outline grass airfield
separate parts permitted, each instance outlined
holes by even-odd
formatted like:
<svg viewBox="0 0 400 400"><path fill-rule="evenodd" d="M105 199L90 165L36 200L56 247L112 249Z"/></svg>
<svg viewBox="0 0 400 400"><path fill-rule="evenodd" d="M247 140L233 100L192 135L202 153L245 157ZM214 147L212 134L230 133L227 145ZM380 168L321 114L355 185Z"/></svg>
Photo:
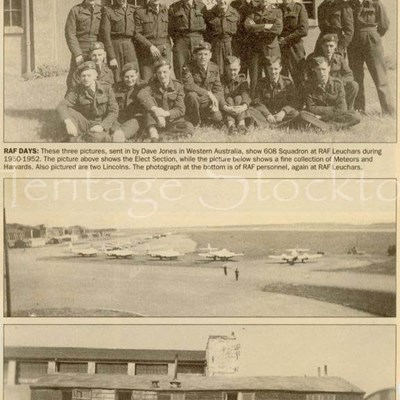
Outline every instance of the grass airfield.
<svg viewBox="0 0 400 400"><path fill-rule="evenodd" d="M382 254L367 254L360 256L341 254L330 254L308 263L289 265L268 258L268 253L254 257L243 256L227 262L206 260L198 255L197 244L189 235L174 235L145 244L137 245L133 250L139 254L131 259L114 259L101 254L96 257L82 257L72 254L66 244L38 248L14 249L9 250L12 316L74 316L78 317L99 316L120 317L129 316L178 317L217 316L247 317L280 316L284 317L297 316L344 317L395 316L395 259ZM150 244L152 249L169 247L186 254L177 260L163 261L151 258L145 253ZM92 244L100 249L101 243L91 242L74 247L88 248ZM228 276L223 275L223 264L228 266ZM234 271L238 267L240 280L235 280Z"/></svg>

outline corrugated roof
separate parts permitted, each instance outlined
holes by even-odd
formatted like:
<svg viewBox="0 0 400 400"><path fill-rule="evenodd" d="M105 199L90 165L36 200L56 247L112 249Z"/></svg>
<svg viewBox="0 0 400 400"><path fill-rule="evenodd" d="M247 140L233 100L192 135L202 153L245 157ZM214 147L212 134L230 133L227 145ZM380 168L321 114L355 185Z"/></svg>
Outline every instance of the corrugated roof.
<svg viewBox="0 0 400 400"><path fill-rule="evenodd" d="M270 376L258 377L220 376L216 377L196 376L180 376L178 380L181 382L181 388L172 390L185 391L223 391L230 390L243 391L247 390L254 391L274 391L320 393L328 392L331 393L364 393L361 389L338 377L274 377ZM38 380L37 383L30 385L34 388L44 387L51 388L61 387L68 388L87 388L110 389L144 390L155 390L160 391L171 390L170 383L173 377L163 376L154 376L144 375L132 376L126 375L74 374L56 374L52 375L48 375ZM160 388L156 389L151 388L151 380L158 380Z"/></svg>
<svg viewBox="0 0 400 400"><path fill-rule="evenodd" d="M4 351L4 359L47 360L53 360L55 359L62 360L107 361L134 361L138 362L142 361L161 362L174 362L177 353L179 362L194 362L205 363L206 351L172 350L157 350L113 349L81 348L72 348L30 347L6 347Z"/></svg>

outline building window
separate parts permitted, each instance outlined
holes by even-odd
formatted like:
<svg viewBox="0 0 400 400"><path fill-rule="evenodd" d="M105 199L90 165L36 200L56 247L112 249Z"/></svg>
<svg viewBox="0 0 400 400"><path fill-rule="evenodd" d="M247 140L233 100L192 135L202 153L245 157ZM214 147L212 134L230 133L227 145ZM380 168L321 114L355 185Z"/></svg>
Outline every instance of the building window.
<svg viewBox="0 0 400 400"><path fill-rule="evenodd" d="M203 375L205 374L204 367L203 365L186 365L178 364L178 370L177 368L178 374L190 374Z"/></svg>
<svg viewBox="0 0 400 400"><path fill-rule="evenodd" d="M323 393L325 394L318 393L314 393L316 394L308 394L307 396L307 400L336 400L336 395L334 394L329 394Z"/></svg>
<svg viewBox="0 0 400 400"><path fill-rule="evenodd" d="M88 373L88 364L86 363L79 363L63 362L59 362L57 365L57 371L61 373Z"/></svg>
<svg viewBox="0 0 400 400"><path fill-rule="evenodd" d="M310 19L317 19L317 12L316 1L314 0L303 0L302 2L307 10L309 18Z"/></svg>
<svg viewBox="0 0 400 400"><path fill-rule="evenodd" d="M167 375L168 373L168 364L136 364L135 369L135 375Z"/></svg>
<svg viewBox="0 0 400 400"><path fill-rule="evenodd" d="M72 393L72 400L91 400L92 398L92 393L90 389L74 389Z"/></svg>
<svg viewBox="0 0 400 400"><path fill-rule="evenodd" d="M126 363L96 363L96 374L127 374L128 368L128 364Z"/></svg>
<svg viewBox="0 0 400 400"><path fill-rule="evenodd" d="M18 362L17 367L17 378L16 380L17 384L23 384L34 383L38 379L43 376L47 374L48 368L48 362Z"/></svg>
<svg viewBox="0 0 400 400"><path fill-rule="evenodd" d="M118 390L116 394L117 394L116 399L117 400L131 400L132 396L132 391L120 390Z"/></svg>
<svg viewBox="0 0 400 400"><path fill-rule="evenodd" d="M9 365L8 361L4 361L3 368L3 383L5 384L9 383L7 382L8 380L8 365Z"/></svg>
<svg viewBox="0 0 400 400"><path fill-rule="evenodd" d="M4 26L7 27L22 27L22 0L4 0Z"/></svg>

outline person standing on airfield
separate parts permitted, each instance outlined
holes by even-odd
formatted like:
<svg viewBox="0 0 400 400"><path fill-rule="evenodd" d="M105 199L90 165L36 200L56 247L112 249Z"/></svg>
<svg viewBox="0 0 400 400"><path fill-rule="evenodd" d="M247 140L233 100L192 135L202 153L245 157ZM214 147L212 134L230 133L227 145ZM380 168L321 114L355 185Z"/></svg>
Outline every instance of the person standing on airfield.
<svg viewBox="0 0 400 400"><path fill-rule="evenodd" d="M353 11L348 0L324 0L318 8L318 25L320 30L320 34L315 47L314 51L316 55L322 55L322 38L327 34L337 34L339 39L338 46L338 50L342 55L346 57L347 49L353 38L354 30L354 22Z"/></svg>
<svg viewBox="0 0 400 400"><path fill-rule="evenodd" d="M286 76L291 76L293 81L297 87L301 86L303 79L303 73L305 65L305 51L302 38L307 36L308 33L309 23L307 10L303 4L294 0L283 0L280 7L282 12L283 20L283 30L279 40L282 57L282 74Z"/></svg>
<svg viewBox="0 0 400 400"><path fill-rule="evenodd" d="M135 15L136 37L138 45L140 71L142 79L149 80L153 75L153 66L155 61L161 57L171 62L171 47L168 29L168 10L166 6L161 4L161 0L150 0L144 7L137 9Z"/></svg>
<svg viewBox="0 0 400 400"><path fill-rule="evenodd" d="M366 64L376 87L383 114L387 114L391 115L395 113L395 108L391 96L384 57L384 52L381 37L383 37L389 28L389 20L383 4L380 0L351 0L350 4L353 10L355 21L355 31L354 38L349 47L349 62L356 81L359 85L359 91L356 99L355 108L365 112L364 63Z"/></svg>
<svg viewBox="0 0 400 400"><path fill-rule="evenodd" d="M212 49L212 61L219 66L220 74L221 78L223 78L225 74L225 65L227 57L233 55L232 42L233 36L237 33L239 21L239 13L229 4L230 0L217 0L217 4L210 10L206 13L207 33Z"/></svg>
<svg viewBox="0 0 400 400"><path fill-rule="evenodd" d="M237 282L239 279L239 271L237 267L235 270L235 278Z"/></svg>
<svg viewBox="0 0 400 400"><path fill-rule="evenodd" d="M282 14L281 10L276 6L272 4L272 0L260 0L251 13L246 19L244 25L249 34L252 44L252 51L249 68L250 80L250 87L251 95L254 95L258 81L262 75L262 69L266 70L266 66L265 61L267 57L281 57L280 47L278 41L278 37L282 32L283 27Z"/></svg>
<svg viewBox="0 0 400 400"><path fill-rule="evenodd" d="M175 76L178 80L182 81L182 69L184 65L192 60L193 52L197 45L203 41L203 35L206 30L205 14L207 10L205 4L200 0L180 0L170 5L169 11L169 34L173 41L173 61Z"/></svg>
<svg viewBox="0 0 400 400"><path fill-rule="evenodd" d="M71 53L71 60L69 73L67 79L67 86L70 90L72 83L72 79L75 71L78 66L88 59L91 43L96 42L98 39L102 8L102 7L98 5L95 0L84 0L82 3L72 7L68 15L65 27L65 36L68 47Z"/></svg>
<svg viewBox="0 0 400 400"><path fill-rule="evenodd" d="M135 37L135 27L134 14L135 10L134 6L127 4L127 0L114 0L113 6L104 8L102 15L100 27L100 37L104 44L108 57L109 66L114 69L114 77L116 82L121 81L120 72L123 66L129 62L133 62L137 63L137 58L135 48L133 41Z"/></svg>

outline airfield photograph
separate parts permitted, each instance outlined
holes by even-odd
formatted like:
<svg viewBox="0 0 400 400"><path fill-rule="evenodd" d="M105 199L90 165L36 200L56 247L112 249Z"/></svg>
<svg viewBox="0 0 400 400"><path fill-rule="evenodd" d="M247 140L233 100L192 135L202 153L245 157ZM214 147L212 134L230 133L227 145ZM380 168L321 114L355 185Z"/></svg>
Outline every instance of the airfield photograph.
<svg viewBox="0 0 400 400"><path fill-rule="evenodd" d="M16 317L28 316L111 317L238 316L247 317L280 316L360 317L396 317L396 278L395 181L370 181L361 188L360 181L340 181L341 197L333 196L332 182L319 180L311 193L311 180L296 181L296 191L290 181L248 182L245 191L238 197L238 190L245 182L225 180L172 181L154 180L135 202L139 206L132 210L132 196L120 196L116 202L103 195L108 191L124 187L124 193L139 193L132 190L135 180L97 181L95 201L87 198L87 184L77 179L73 194L67 183L54 194L55 180L44 180L42 185L33 186L31 180L22 179L17 181L5 180L5 246L6 250L5 281L6 294L5 315Z"/></svg>

